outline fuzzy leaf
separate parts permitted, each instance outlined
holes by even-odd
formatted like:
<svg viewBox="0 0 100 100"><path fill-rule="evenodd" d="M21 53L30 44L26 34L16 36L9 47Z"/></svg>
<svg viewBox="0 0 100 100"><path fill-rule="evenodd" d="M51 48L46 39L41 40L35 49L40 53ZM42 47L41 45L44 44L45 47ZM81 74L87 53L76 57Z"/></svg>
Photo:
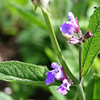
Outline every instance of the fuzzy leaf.
<svg viewBox="0 0 100 100"><path fill-rule="evenodd" d="M16 61L8 61L6 62L0 62L0 80L6 81L10 82L23 84L28 85L44 85L45 83L46 75L45 73L49 70L45 67L39 66L32 64L24 63Z"/></svg>
<svg viewBox="0 0 100 100"><path fill-rule="evenodd" d="M91 65L92 65L95 58L100 50L100 7L98 7L94 12L92 16L90 18L88 29L89 30L90 30L92 34L96 34L95 35L88 39L86 41L83 45L82 48L83 48L82 51L82 67L81 65L82 69L82 73L81 76L84 76L88 71Z"/></svg>

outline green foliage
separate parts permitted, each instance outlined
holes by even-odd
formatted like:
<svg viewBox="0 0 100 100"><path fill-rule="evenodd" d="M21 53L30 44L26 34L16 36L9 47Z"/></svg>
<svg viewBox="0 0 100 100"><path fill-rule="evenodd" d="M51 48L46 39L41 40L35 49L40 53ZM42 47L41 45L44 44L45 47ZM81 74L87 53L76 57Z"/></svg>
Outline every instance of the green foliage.
<svg viewBox="0 0 100 100"><path fill-rule="evenodd" d="M40 87L38 86L36 86L32 85L34 86L30 85L32 86L29 85L17 84L18 83L14 84L16 83L11 83L11 87L13 92L12 98L13 96L13 100L27 100L30 96L35 94L36 90L37 87Z"/></svg>
<svg viewBox="0 0 100 100"><path fill-rule="evenodd" d="M89 82L86 88L85 87L86 91L86 100L99 100L100 98L100 85L99 87L100 83L100 76L99 76L95 74L94 76L93 74L93 76Z"/></svg>
<svg viewBox="0 0 100 100"><path fill-rule="evenodd" d="M74 46L70 44L68 46L69 49L62 51L63 54L65 58L65 60L68 65L70 69L77 78L79 75L78 71L79 71L78 65L79 67L78 61L79 57L78 56L78 49ZM74 53L73 51L74 49ZM72 60L73 60L73 61L72 62Z"/></svg>
<svg viewBox="0 0 100 100"><path fill-rule="evenodd" d="M13 100L10 96L2 92L0 92L0 100Z"/></svg>
<svg viewBox="0 0 100 100"><path fill-rule="evenodd" d="M46 67L38 66L33 64L29 64L16 61L11 61L7 62L1 62L0 65L0 80L4 80L5 81L17 83L29 85L43 85L46 83L44 83L46 76L45 72L46 73L48 71Z"/></svg>
<svg viewBox="0 0 100 100"><path fill-rule="evenodd" d="M19 15L21 15L25 18L30 22L34 24L35 25L37 25L42 28L46 29L46 25L41 21L43 20L41 20L36 16L37 15L32 12L29 12L28 10L24 8L24 9L21 7L15 4L11 3L10 2L10 6L19 13L21 14Z"/></svg>
<svg viewBox="0 0 100 100"><path fill-rule="evenodd" d="M92 65L95 58L100 50L100 7L96 9L93 14L90 18L89 25L88 29L91 30L91 33L96 34L94 36L86 40L87 41L83 44L82 55L82 76L84 76L88 71L91 65Z"/></svg>
<svg viewBox="0 0 100 100"><path fill-rule="evenodd" d="M32 27L28 28L26 28L23 32L22 30L18 36L17 40L17 44L18 43L20 48L19 49L20 54L24 62L32 63L37 64L46 64L48 60L45 54L44 50L47 46L51 46L48 44L50 44L50 40L49 42L48 39L48 33L47 32L43 30L38 28L39 27L35 27L31 28ZM44 38L45 39L47 40L46 42L45 42Z"/></svg>
<svg viewBox="0 0 100 100"><path fill-rule="evenodd" d="M79 20L80 18L85 12L87 8L86 9L87 4L88 6L89 0L81 0L80 2L76 3L76 4L73 10L74 10L75 14L75 16L76 14ZM79 10L76 10L77 9Z"/></svg>

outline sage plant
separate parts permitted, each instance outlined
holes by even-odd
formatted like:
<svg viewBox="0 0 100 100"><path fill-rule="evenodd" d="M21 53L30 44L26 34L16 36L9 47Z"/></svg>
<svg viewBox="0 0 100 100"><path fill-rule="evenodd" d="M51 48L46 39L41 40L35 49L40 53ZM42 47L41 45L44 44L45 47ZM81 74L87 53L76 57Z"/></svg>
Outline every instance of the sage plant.
<svg viewBox="0 0 100 100"><path fill-rule="evenodd" d="M89 24L85 33L83 33L80 26L78 22L78 18L74 16L75 15L71 12L72 11L68 12L68 17L69 21L66 21L60 24L58 30L60 30L60 34L63 34L68 36L68 40L67 43L69 43L71 45L77 45L77 46L79 50L79 59L77 59L79 62L79 66L72 66L74 67L78 67L79 69L78 74L79 72L79 77L76 77L72 71L71 70L69 66L65 61L65 59L63 55L58 42L53 28L50 19L50 17L49 2L54 0L33 0L31 1L35 7L35 12L39 6L40 10L41 9L43 16L45 20L46 25L42 22L34 17L33 23L35 19L36 22L37 24L38 25L46 30L47 29L48 29L48 33L50 37L51 41L58 59L58 63L56 62L52 62L51 65L52 70L48 70L48 68L47 67L33 64L25 63L17 61L12 61L0 62L0 80L6 81L9 82L22 84L26 85L39 86L43 86L50 90L50 91L54 96L57 100L66 100L66 98L70 90L72 92L71 87L74 86L78 89L74 91L76 92L74 93L78 93L75 97L74 99L77 100L76 97L81 100L100 100L100 96L98 90L100 90L99 87L100 81L100 68L98 68L98 75L97 73L93 74L89 74L93 77L88 79L89 81L84 94L84 91L82 83L84 82L84 76L87 75L87 74L91 68L92 63L93 65L94 60L97 56L100 50L100 8L99 6L95 9L93 14L92 15L89 20ZM29 13L25 14L21 9L20 11L17 5L16 8L17 10L25 16L26 15L28 16ZM71 60L73 64L73 59L71 59ZM29 18L28 19L33 17L29 16ZM10 5L14 6L13 4ZM66 96L62 96L65 95L66 95Z"/></svg>

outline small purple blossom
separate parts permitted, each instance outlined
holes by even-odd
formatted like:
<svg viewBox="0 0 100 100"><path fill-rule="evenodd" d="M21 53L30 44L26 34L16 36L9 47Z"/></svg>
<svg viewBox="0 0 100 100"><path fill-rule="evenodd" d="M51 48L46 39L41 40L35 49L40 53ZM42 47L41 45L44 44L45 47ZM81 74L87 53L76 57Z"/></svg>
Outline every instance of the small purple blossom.
<svg viewBox="0 0 100 100"><path fill-rule="evenodd" d="M64 75L66 74L64 73L62 68L55 62L54 61L51 65L52 68L54 68L54 70L52 70L46 73L48 75L45 82L48 86L50 83L51 83L55 82L55 78L58 80L63 80L63 78L68 77Z"/></svg>
<svg viewBox="0 0 100 100"><path fill-rule="evenodd" d="M57 87L57 91L63 95L67 94L67 91L65 90L69 90L69 88L71 85L71 83L64 71L62 66L61 68L56 62L53 62L51 65L52 68L54 68L54 70L52 70L46 73L47 75L47 77L45 83L48 85L51 83L55 82L55 79L62 81L62 83L59 87L58 89Z"/></svg>
<svg viewBox="0 0 100 100"><path fill-rule="evenodd" d="M59 87L60 88L57 88L58 93L62 93L60 94L65 95L69 92L66 91L71 89L68 88L71 86L71 82L70 84L67 79L64 79L63 82Z"/></svg>
<svg viewBox="0 0 100 100"><path fill-rule="evenodd" d="M60 31L65 34L68 33L70 35L72 35L73 34L75 30L72 23L70 22L65 22L64 24L60 25Z"/></svg>
<svg viewBox="0 0 100 100"><path fill-rule="evenodd" d="M51 83L55 82L55 78L54 71L48 71L50 72L46 73L48 75L46 79L45 84L49 85Z"/></svg>
<svg viewBox="0 0 100 100"><path fill-rule="evenodd" d="M68 15L68 19L69 19L71 20L64 23L65 24L60 25L60 31L65 34L68 33L70 35L72 35L71 37L67 35L66 35L68 38L68 43L72 44L76 44L80 45L85 42L85 39L87 39L93 36L95 34L91 34L91 31L90 30L86 32L84 36L82 35L82 31L80 29L77 19L77 17L75 18L73 13L71 12L69 12ZM72 34L75 33L77 33L77 35L73 36Z"/></svg>
<svg viewBox="0 0 100 100"><path fill-rule="evenodd" d="M64 23L65 24L60 25L60 31L65 34L68 33L70 35L72 35L75 31L77 34L80 30L79 25L77 19L78 18L75 18L72 12L69 12L68 15L68 19L69 19L71 20Z"/></svg>

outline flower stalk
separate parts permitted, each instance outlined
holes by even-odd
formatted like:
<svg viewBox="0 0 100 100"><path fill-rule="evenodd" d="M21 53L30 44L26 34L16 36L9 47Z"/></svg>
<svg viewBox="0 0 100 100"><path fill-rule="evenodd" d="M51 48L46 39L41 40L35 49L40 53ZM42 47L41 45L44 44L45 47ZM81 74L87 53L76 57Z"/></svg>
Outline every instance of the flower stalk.
<svg viewBox="0 0 100 100"><path fill-rule="evenodd" d="M81 82L80 84L76 85L79 96L79 99L82 100L86 100L85 97L85 95L83 89Z"/></svg>
<svg viewBox="0 0 100 100"><path fill-rule="evenodd" d="M59 46L57 40L53 29L51 24L50 19L47 13L46 13L42 10L45 21L48 28L51 40L55 50L60 61L63 67L66 74L72 79L74 83L79 84L79 80L72 74L67 65L62 54Z"/></svg>

